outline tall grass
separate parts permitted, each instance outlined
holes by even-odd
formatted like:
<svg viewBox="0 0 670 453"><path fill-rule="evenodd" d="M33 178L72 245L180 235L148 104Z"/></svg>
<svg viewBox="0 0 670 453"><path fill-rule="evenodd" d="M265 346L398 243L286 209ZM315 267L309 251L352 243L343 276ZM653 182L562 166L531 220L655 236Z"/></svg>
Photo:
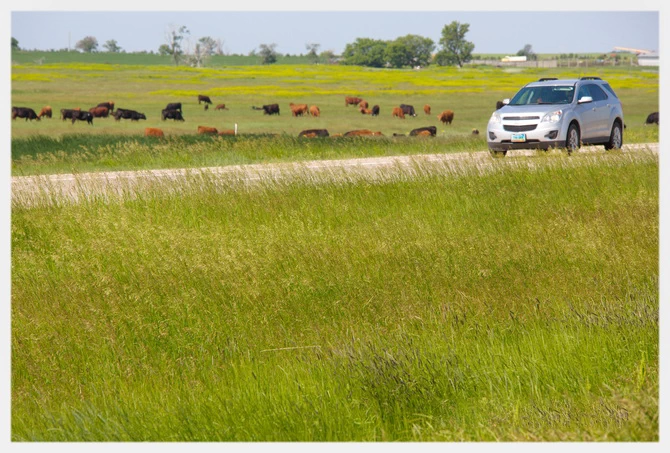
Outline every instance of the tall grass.
<svg viewBox="0 0 670 453"><path fill-rule="evenodd" d="M385 178L269 179L248 185L205 178L157 184L153 190L119 198L12 208L12 439L16 441L178 441L595 440L658 441L658 157L651 154L605 154L570 158L538 157L531 166L498 159L487 166L426 167L387 173Z"/></svg>

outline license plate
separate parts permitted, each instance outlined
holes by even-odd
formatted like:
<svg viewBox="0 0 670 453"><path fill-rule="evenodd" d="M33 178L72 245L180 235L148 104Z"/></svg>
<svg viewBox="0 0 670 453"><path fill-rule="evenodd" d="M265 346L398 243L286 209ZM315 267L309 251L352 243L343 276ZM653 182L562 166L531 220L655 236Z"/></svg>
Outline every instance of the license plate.
<svg viewBox="0 0 670 453"><path fill-rule="evenodd" d="M514 142L525 142L526 140L526 134L512 134L511 137L511 141Z"/></svg>

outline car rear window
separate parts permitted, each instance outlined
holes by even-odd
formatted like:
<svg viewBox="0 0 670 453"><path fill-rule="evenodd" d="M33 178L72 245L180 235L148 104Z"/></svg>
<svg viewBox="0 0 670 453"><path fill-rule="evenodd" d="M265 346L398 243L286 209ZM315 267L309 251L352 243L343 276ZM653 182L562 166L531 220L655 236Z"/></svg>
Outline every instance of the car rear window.
<svg viewBox="0 0 670 453"><path fill-rule="evenodd" d="M613 95L615 98L619 98L618 97L614 91L610 86L610 85L606 83L601 86L606 89L606 91Z"/></svg>

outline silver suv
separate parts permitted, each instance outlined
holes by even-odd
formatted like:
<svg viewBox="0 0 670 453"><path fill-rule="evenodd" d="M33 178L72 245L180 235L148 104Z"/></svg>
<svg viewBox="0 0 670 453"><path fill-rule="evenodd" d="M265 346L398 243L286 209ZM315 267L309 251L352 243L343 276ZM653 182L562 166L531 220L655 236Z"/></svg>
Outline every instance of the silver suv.
<svg viewBox="0 0 670 453"><path fill-rule="evenodd" d="M608 83L597 77L583 77L579 79L560 80L553 78L544 78L526 85L510 100L505 99L501 108L493 113L487 127L488 147L492 153L505 155L508 149L549 148L566 148L570 152L579 148L581 144L603 144L606 149L621 148L623 141L623 129L624 121L621 103Z"/></svg>

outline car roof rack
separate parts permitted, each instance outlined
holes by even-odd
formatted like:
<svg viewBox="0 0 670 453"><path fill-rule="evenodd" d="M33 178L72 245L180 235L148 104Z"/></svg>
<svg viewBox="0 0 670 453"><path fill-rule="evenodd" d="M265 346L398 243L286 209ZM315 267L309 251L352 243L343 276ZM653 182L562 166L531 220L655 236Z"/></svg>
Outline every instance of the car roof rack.
<svg viewBox="0 0 670 453"><path fill-rule="evenodd" d="M556 78L541 78L537 81L539 82L555 80L559 80Z"/></svg>
<svg viewBox="0 0 670 453"><path fill-rule="evenodd" d="M603 80L599 77L593 76L584 76L586 77L581 77L580 80Z"/></svg>

